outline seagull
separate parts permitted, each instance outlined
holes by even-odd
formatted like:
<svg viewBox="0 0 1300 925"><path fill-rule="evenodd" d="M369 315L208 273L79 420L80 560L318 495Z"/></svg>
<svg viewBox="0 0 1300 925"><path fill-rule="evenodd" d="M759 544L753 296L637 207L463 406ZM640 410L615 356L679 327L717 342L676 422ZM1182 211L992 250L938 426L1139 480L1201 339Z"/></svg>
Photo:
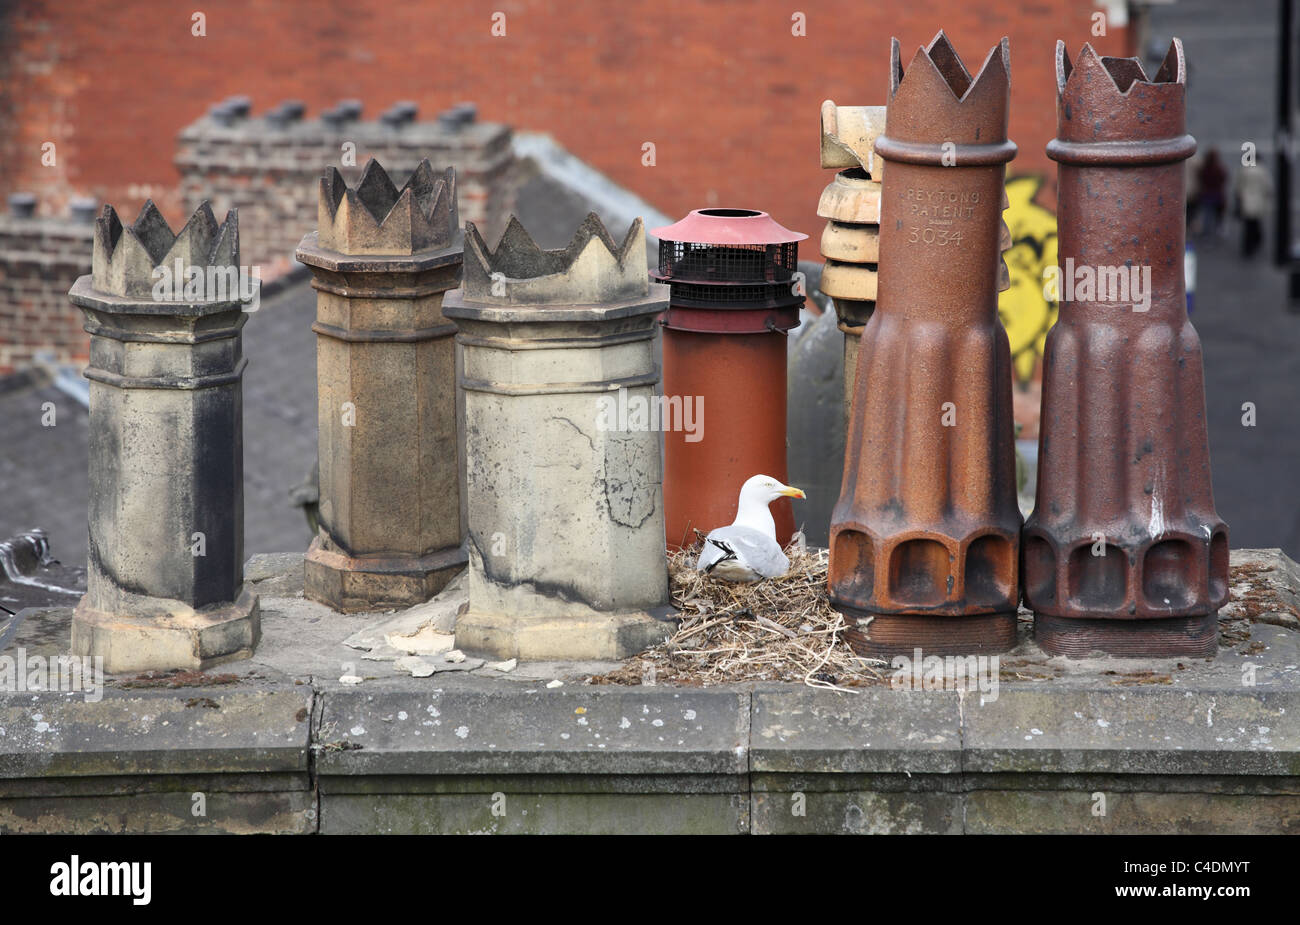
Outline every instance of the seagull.
<svg viewBox="0 0 1300 925"><path fill-rule="evenodd" d="M738 582L754 582L764 578L780 577L788 571L789 561L776 538L775 524L769 509L770 503L780 497L807 498L802 490L785 485L772 477L760 474L751 477L744 484L740 492L736 518L731 525L714 529L705 538L704 545L696 563L696 568L712 576Z"/></svg>

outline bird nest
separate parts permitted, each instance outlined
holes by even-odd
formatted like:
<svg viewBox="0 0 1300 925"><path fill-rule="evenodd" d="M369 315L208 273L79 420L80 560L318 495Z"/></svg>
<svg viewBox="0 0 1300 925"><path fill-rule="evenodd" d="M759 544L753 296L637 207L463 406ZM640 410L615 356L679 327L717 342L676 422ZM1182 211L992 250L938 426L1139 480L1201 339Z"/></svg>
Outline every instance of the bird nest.
<svg viewBox="0 0 1300 925"><path fill-rule="evenodd" d="M793 544L787 551L791 565L786 575L753 583L735 583L712 577L692 568L699 552L699 546L669 554L669 569L673 605L680 611L681 623L673 636L625 662L619 669L590 679L590 683L626 685L672 683L700 686L753 681L801 682L813 687L842 690L885 683L880 670L886 662L858 657L844 641L845 619L830 606L827 594L828 549L805 549Z"/></svg>

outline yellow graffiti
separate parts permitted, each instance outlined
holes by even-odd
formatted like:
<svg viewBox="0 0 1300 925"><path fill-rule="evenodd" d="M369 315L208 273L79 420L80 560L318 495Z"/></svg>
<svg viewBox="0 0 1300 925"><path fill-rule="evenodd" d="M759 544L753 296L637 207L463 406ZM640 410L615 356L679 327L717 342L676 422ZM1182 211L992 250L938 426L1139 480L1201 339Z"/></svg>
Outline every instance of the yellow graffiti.
<svg viewBox="0 0 1300 925"><path fill-rule="evenodd" d="M1021 381L1030 381L1043 350L1047 331L1057 318L1058 305L1044 296L1044 268L1057 264L1057 227L1055 214L1034 201L1044 182L1042 176L1022 175L1007 178L1006 189L1009 205L1003 214L1013 243L1003 256L1009 271L1010 287L999 295L998 313L1008 334L1015 377Z"/></svg>

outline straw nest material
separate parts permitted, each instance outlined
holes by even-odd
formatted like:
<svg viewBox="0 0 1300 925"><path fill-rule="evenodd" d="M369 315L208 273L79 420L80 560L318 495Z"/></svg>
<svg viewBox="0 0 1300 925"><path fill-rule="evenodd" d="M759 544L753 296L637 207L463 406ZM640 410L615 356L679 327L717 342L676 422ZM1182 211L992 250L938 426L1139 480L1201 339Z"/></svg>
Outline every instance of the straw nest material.
<svg viewBox="0 0 1300 925"><path fill-rule="evenodd" d="M813 687L842 690L885 683L884 662L860 657L849 648L842 635L847 627L843 617L831 608L827 595L828 551L792 545L787 551L791 564L787 575L750 584L735 583L705 575L692 567L700 551L698 546L668 556L673 605L680 611L681 621L676 633L662 643L628 660L617 670L589 679L592 684L638 684L671 683L701 686L737 682L764 681L801 682Z"/></svg>

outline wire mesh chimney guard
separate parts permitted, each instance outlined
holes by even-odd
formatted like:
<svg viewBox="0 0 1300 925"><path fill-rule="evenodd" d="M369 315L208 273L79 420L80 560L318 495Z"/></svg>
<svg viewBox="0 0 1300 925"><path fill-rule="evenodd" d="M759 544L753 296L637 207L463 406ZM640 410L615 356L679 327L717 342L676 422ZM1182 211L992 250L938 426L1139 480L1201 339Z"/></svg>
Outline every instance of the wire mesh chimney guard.
<svg viewBox="0 0 1300 925"><path fill-rule="evenodd" d="M764 212L744 209L702 209L653 232L660 239L658 268L651 278L671 286L670 304L664 318L663 355L664 396L695 408L696 429L676 428L665 432L664 496L668 547L691 546L695 528L703 532L733 522L741 485L754 474L765 474L784 482L787 477L786 440L787 406L787 331L797 326L804 297L797 273L798 242L808 236L784 228ZM779 542L788 543L795 529L791 502L783 498L771 506Z"/></svg>

